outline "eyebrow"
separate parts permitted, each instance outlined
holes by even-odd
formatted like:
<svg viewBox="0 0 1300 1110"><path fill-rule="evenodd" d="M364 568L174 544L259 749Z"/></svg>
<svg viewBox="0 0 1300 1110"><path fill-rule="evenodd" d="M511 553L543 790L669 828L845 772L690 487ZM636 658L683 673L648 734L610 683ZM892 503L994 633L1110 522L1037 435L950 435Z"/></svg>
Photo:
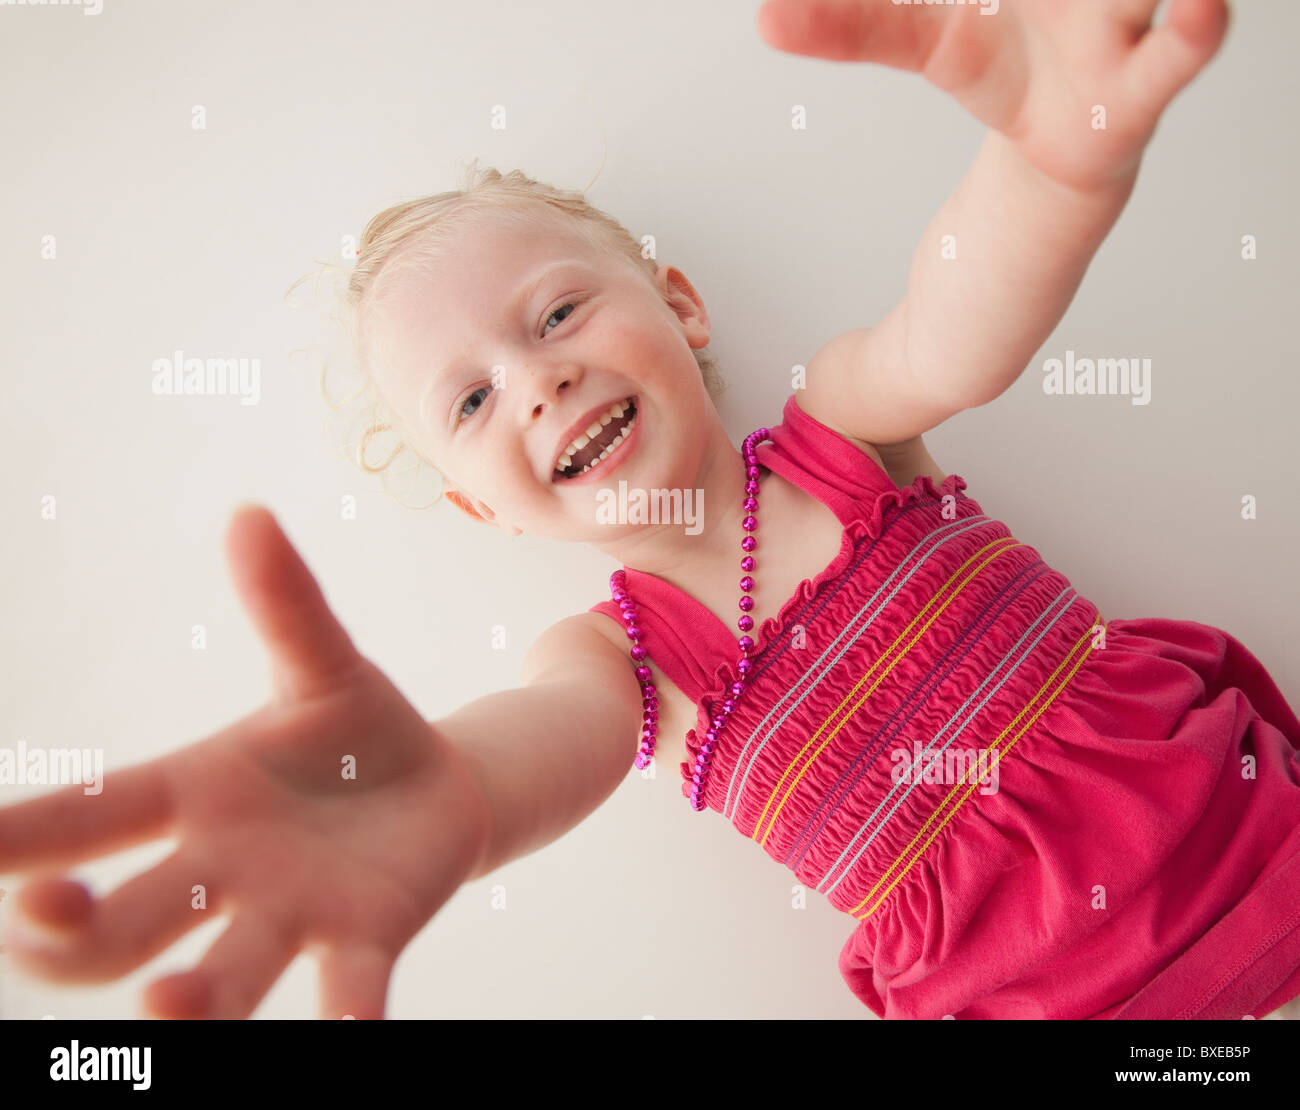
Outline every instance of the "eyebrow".
<svg viewBox="0 0 1300 1110"><path fill-rule="evenodd" d="M584 265L576 259L548 265L532 279L525 282L511 303L509 310L511 316L517 315L522 306L531 298L542 284L558 271ZM419 403L419 410L422 415L444 378L458 366L459 359L438 369L433 376Z"/></svg>

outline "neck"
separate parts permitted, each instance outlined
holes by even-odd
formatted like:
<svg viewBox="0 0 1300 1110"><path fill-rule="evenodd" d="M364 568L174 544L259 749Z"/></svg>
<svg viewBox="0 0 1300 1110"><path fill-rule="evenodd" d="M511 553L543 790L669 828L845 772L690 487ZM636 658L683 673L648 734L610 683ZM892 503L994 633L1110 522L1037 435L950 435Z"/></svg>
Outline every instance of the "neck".
<svg viewBox="0 0 1300 1110"><path fill-rule="evenodd" d="M720 567L731 567L739 577L738 563L744 554L739 544L744 534L741 523L746 515L742 505L746 480L745 461L739 449L732 444L719 424L705 451L700 464L694 493L701 508L700 515L702 526L698 534L688 534L681 523L643 524L634 532L592 546L629 568L659 577L697 597L704 592L700 584L716 578ZM763 490L770 488L764 481Z"/></svg>

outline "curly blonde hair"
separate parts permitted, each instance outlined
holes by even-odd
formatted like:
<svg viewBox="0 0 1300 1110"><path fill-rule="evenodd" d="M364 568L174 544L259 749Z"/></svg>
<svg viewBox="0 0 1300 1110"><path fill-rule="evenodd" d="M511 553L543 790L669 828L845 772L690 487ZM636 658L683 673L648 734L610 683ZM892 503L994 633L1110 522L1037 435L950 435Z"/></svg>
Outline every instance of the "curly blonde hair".
<svg viewBox="0 0 1300 1110"><path fill-rule="evenodd" d="M480 219L536 220L539 202L565 215L572 229L597 248L631 264L653 282L659 263L644 254L642 246L621 223L588 203L583 192L561 189L532 179L517 169L504 174L491 167L479 167L477 158L465 170L461 188L398 203L373 216L365 228L341 298L363 387L350 401L360 400L365 410L365 426L352 459L366 473L385 473L404 452L437 470L413 445L413 439L399 414L391 410L375 386L372 368L382 355L382 339L365 327L366 318L393 285L392 278L412 268L435 265L445 252L445 243L452 231ZM693 351L708 395L715 400L728 387L707 347ZM384 433L392 434L397 443L382 461L373 462L365 456L374 439ZM446 496L471 516L477 516L458 496Z"/></svg>

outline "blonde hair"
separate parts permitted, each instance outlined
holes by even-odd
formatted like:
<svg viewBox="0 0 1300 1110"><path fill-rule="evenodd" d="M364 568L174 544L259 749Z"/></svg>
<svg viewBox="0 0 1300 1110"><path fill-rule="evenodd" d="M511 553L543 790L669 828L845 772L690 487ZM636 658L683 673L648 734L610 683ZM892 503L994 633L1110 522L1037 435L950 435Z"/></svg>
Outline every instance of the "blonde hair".
<svg viewBox="0 0 1300 1110"><path fill-rule="evenodd" d="M408 450L416 459L433 466L413 445L412 437L398 413L391 410L375 387L371 368L382 354L382 340L365 327L366 318L394 284L392 278L411 268L435 264L445 253L445 244L451 232L480 220L537 220L539 203L564 216L570 228L598 249L637 269L651 282L657 274L658 262L643 255L641 245L621 223L588 203L582 192L562 189L536 181L517 169L504 174L491 167L479 168L477 159L464 171L462 187L393 205L374 216L365 227L342 297L354 355L365 385L351 400L361 398L368 412L367 425L356 447L354 460L366 473L385 473L402 453ZM708 395L715 400L728 386L707 346L693 351ZM373 438L387 431L397 438L397 446L379 463L365 458Z"/></svg>

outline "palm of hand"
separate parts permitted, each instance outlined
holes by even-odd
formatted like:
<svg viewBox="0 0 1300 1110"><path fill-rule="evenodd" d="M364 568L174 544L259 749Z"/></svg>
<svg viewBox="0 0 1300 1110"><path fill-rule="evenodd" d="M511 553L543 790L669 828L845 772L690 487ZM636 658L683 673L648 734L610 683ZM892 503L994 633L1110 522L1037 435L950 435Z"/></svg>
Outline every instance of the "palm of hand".
<svg viewBox="0 0 1300 1110"><path fill-rule="evenodd" d="M771 46L793 53L844 61L869 61L922 74L931 83L950 94L984 124L1007 135L1030 164L1059 183L1078 189L1094 189L1132 176L1164 108L1216 52L1227 29L1225 0L1175 0L1160 28L1149 26L1160 0L1098 0L1084 4L1063 0L1003 0L992 17L972 4L957 7L896 5L890 0L768 0L758 14L759 32Z"/></svg>
<svg viewBox="0 0 1300 1110"><path fill-rule="evenodd" d="M155 981L146 992L146 1008L160 1016L248 1017L299 950L321 955L321 1013L328 1017L383 1017L390 970L404 946L468 876L484 846L486 812L480 788L467 767L377 668L358 654L327 608L314 582L268 513L244 515L232 531L232 566L245 605L272 653L278 695L271 704L184 751L106 776L102 795L87 798L76 786L0 812L0 870L51 868L165 835L179 841L171 856L97 902L79 883L46 879L24 888L18 899L29 923L43 927L58 944L32 946L18 938L10 953L21 967L55 982L100 982L119 977L150 959L213 914L230 913L230 923L196 969Z"/></svg>
<svg viewBox="0 0 1300 1110"><path fill-rule="evenodd" d="M167 775L181 848L164 865L175 889L186 896L197 882L205 886L208 913L230 909L235 917L230 929L244 931L252 940L241 960L259 952L257 937L264 936L260 977L268 988L297 949L316 950L322 955L328 996L331 976L346 967L383 971L383 982L337 984L323 1009L372 1016L382 1005L388 970L402 949L453 892L463 876L448 877L431 860L436 846L448 840L448 824L472 830L457 814L471 801L472 782L460 792L430 740L429 728L378 670L364 661L357 674L333 693L289 711L270 706L249 730L227 740L221 736L180 754ZM188 929L196 915L188 903L173 917L177 926ZM173 1008L165 984L154 997L161 1013ZM352 970L351 979L365 979L364 970Z"/></svg>

